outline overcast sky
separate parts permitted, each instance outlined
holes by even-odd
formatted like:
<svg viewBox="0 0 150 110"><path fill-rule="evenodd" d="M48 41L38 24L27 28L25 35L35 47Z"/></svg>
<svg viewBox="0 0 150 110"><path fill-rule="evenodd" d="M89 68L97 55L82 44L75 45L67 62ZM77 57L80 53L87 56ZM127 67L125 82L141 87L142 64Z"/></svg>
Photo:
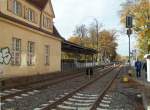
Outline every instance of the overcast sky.
<svg viewBox="0 0 150 110"><path fill-rule="evenodd" d="M121 30L122 28L119 18L119 11L121 8L120 4L124 2L126 0L52 0L52 2L56 18L55 18L54 22L60 34L66 39L67 39L72 35L74 30L77 25L84 24L90 24L94 18L97 18L99 22L100 22L104 25L103 28L106 29L110 29ZM118 45L119 43L118 50L117 50L119 54L124 55L128 55L128 37L125 35L120 35L118 38ZM132 47L134 47L134 40L132 37L131 40Z"/></svg>

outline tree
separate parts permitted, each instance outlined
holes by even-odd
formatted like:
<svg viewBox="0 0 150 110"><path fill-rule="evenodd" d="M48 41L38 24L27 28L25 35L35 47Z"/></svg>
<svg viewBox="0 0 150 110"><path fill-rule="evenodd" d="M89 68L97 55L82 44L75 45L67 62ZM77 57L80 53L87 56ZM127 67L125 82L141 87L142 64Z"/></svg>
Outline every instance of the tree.
<svg viewBox="0 0 150 110"><path fill-rule="evenodd" d="M84 46L84 38L87 37L87 33L88 31L85 25L82 24L82 25L76 27L75 32L74 30L74 35L80 38L80 45Z"/></svg>
<svg viewBox="0 0 150 110"><path fill-rule="evenodd" d="M114 31L110 31L104 30L100 32L100 40L99 38L100 45L100 49L101 57L103 58L101 58L105 63L106 59L112 60L111 61L115 59L117 55L117 54L116 50L118 45L116 41L116 32Z"/></svg>
<svg viewBox="0 0 150 110"><path fill-rule="evenodd" d="M98 51L99 46L99 42L98 44L99 38L99 34L101 30L101 28L104 26L100 23L99 23L97 19L94 19L89 28L89 37L90 37L92 42L93 48L97 49L98 52L99 50Z"/></svg>
<svg viewBox="0 0 150 110"><path fill-rule="evenodd" d="M144 55L144 54L148 53L148 49L149 45L148 43L150 40L150 28L148 28L148 26L150 23L150 4L149 0L128 0L122 5L122 9L120 13L121 15L121 23L125 25L125 20L126 16L130 14L131 15L133 16L134 21L134 25L133 29L135 33L138 37L137 38L138 45L137 46L140 50L140 54Z"/></svg>
<svg viewBox="0 0 150 110"><path fill-rule="evenodd" d="M72 36L68 39L69 41L77 44L82 46L90 48L95 49L98 51L98 55L93 56L97 59L100 59L105 62L106 59L111 60L111 61L116 59L117 54L116 50L118 45L116 41L116 31L104 30L103 31L101 30L102 26L102 24L98 22L99 21L95 19L88 28L84 25L77 26L75 29L73 36Z"/></svg>

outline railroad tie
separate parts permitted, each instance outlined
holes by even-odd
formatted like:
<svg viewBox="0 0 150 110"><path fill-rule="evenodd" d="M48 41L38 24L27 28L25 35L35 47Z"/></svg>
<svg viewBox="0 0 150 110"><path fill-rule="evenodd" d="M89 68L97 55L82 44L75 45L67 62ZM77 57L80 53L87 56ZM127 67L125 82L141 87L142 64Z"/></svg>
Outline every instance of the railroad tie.
<svg viewBox="0 0 150 110"><path fill-rule="evenodd" d="M13 99L6 99L5 101L9 102L13 102L15 100Z"/></svg>

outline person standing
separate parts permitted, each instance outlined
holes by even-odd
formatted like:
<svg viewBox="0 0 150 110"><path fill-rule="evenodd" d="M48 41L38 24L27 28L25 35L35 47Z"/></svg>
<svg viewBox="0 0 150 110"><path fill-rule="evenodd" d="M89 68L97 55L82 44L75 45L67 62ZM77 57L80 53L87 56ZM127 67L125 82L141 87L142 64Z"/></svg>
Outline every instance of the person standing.
<svg viewBox="0 0 150 110"><path fill-rule="evenodd" d="M141 77L141 69L142 65L140 61L137 59L137 61L135 63L136 74L137 78Z"/></svg>
<svg viewBox="0 0 150 110"><path fill-rule="evenodd" d="M143 69L145 72L145 78L147 78L147 63L146 60L143 64Z"/></svg>

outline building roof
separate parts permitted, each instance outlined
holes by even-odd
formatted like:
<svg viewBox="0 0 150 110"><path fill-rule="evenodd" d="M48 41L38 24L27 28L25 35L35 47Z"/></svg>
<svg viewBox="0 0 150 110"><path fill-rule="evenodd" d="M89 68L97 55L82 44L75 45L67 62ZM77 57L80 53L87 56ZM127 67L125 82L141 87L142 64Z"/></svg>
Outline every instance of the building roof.
<svg viewBox="0 0 150 110"><path fill-rule="evenodd" d="M64 40L62 43L62 50L63 52L67 52L81 54L88 55L92 55L97 53L97 51L93 49L81 46L71 42Z"/></svg>
<svg viewBox="0 0 150 110"><path fill-rule="evenodd" d="M42 10L45 6L49 0L25 0L28 1L30 3L31 3L37 7Z"/></svg>
<svg viewBox="0 0 150 110"><path fill-rule="evenodd" d="M54 25L53 28L53 34L58 37L62 39L63 41L64 39L58 31Z"/></svg>
<svg viewBox="0 0 150 110"><path fill-rule="evenodd" d="M27 2L33 5L39 9L39 10L43 10L49 1L49 4L53 14L53 17L55 17L55 15L51 1L52 0L26 0Z"/></svg>

